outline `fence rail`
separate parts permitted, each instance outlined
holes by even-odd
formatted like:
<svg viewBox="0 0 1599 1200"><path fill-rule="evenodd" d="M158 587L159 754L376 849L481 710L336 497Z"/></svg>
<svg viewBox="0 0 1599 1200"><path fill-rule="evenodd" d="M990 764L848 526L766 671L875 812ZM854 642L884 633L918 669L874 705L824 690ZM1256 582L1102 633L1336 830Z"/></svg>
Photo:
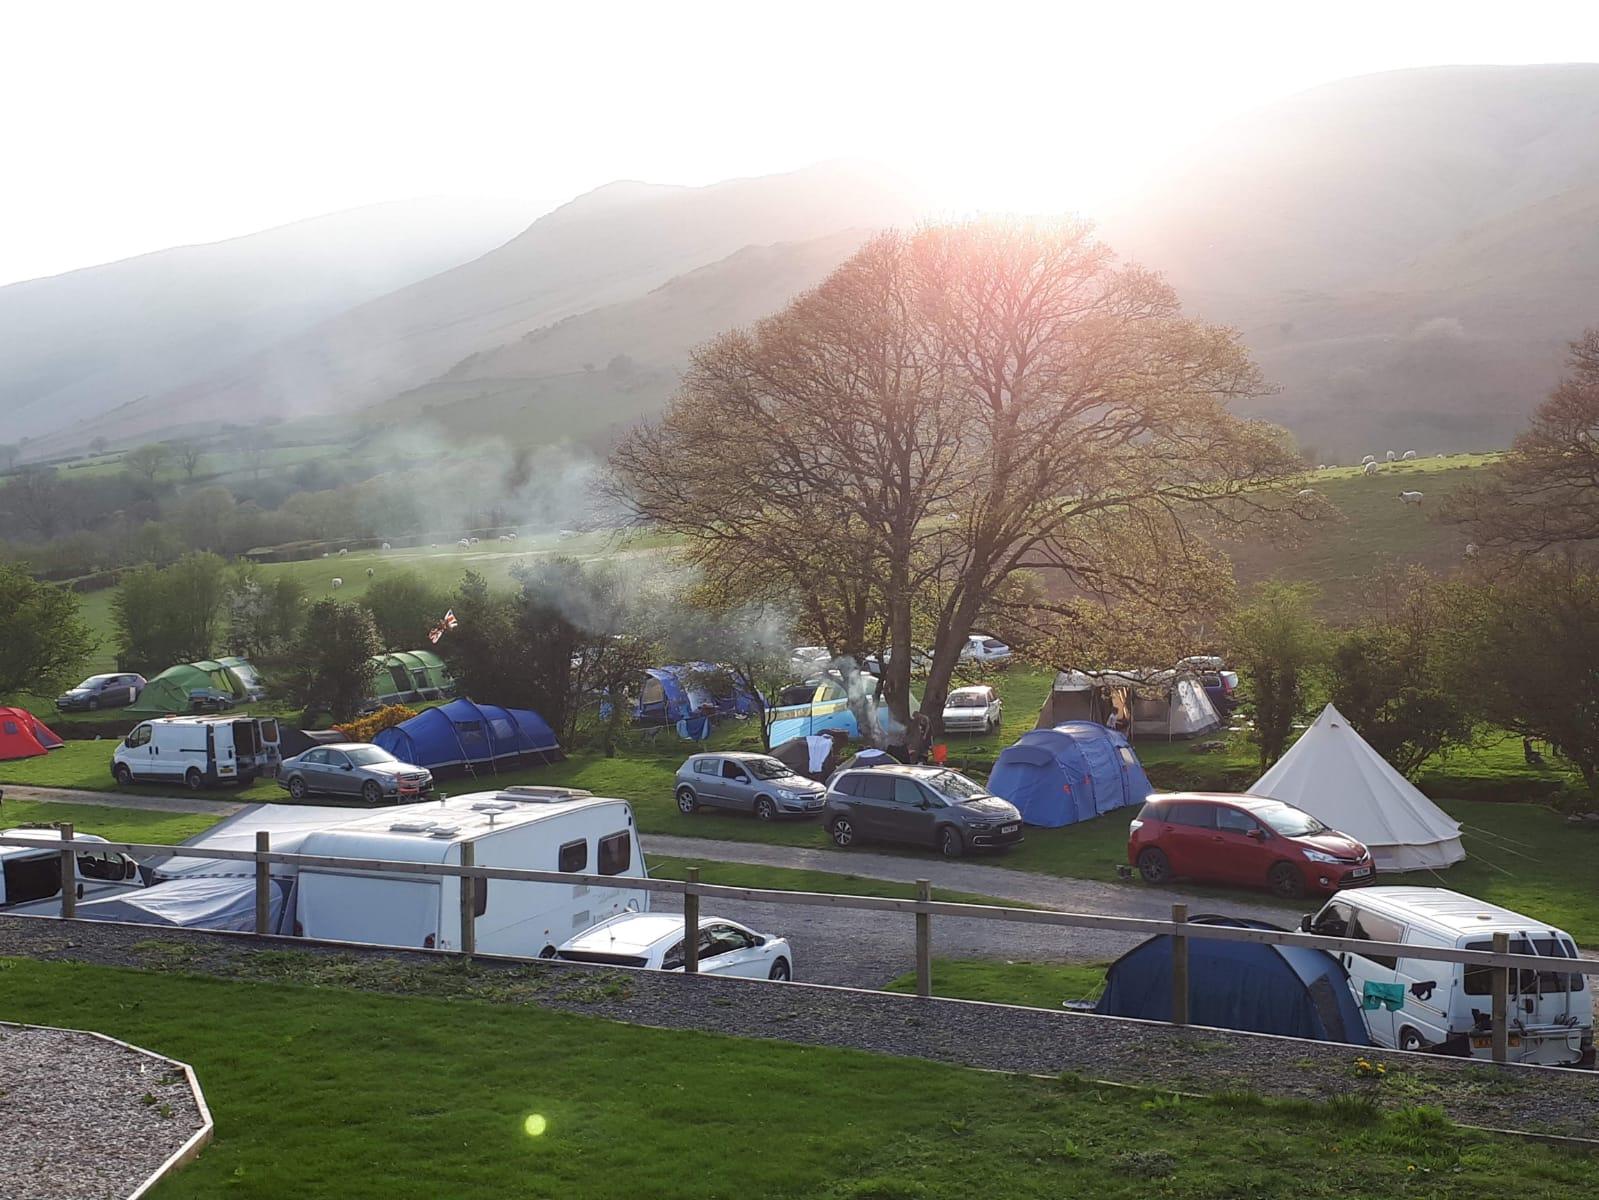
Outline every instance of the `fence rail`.
<svg viewBox="0 0 1599 1200"><path fill-rule="evenodd" d="M1509 971L1527 970L1599 977L1599 960L1508 953L1508 934L1492 934L1493 951L1478 951L1192 922L1184 904L1173 904L1171 919L1127 917L932 900L929 881L917 880L915 900L728 886L699 882L699 868L688 868L684 881L474 865L472 843L462 843L463 863L445 863L314 855L272 851L268 833L257 832L254 850L75 839L71 824L62 824L57 839L0 834L0 844L59 851L61 858L63 919L75 916L78 853L193 858L249 864L254 888L256 933L269 933L271 866L461 879L459 951L470 954L475 950L475 890L490 880L611 887L684 896L686 973L698 971L697 934L701 899L723 899L804 907L825 907L909 914L915 917L917 993L932 995L932 918L938 916L1173 937L1173 1024L1188 1023L1190 987L1188 966L1190 938L1306 947L1334 952L1464 964L1492 969L1493 1058L1502 1062L1508 1058Z"/></svg>

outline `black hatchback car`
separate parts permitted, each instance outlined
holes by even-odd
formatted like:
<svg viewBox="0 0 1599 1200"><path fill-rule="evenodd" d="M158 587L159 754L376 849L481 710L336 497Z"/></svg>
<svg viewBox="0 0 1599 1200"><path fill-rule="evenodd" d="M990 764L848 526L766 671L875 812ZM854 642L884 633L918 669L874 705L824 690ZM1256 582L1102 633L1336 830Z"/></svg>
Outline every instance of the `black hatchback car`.
<svg viewBox="0 0 1599 1200"><path fill-rule="evenodd" d="M847 847L859 840L892 841L939 849L946 857L957 857L969 850L1006 848L1023 840L1021 814L1011 803L987 793L981 786L950 768L927 766L889 765L841 771L830 780L823 822L836 846Z"/></svg>
<svg viewBox="0 0 1599 1200"><path fill-rule="evenodd" d="M95 675L86 679L57 698L54 704L59 712L91 711L103 708L125 707L136 700L146 684L144 676L133 673Z"/></svg>

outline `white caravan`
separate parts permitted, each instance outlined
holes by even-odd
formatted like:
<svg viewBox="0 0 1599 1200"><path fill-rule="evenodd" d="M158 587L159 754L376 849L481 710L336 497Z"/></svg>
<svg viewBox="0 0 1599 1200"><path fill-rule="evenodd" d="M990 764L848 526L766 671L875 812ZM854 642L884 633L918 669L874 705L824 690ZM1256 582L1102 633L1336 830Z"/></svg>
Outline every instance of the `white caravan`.
<svg viewBox="0 0 1599 1200"><path fill-rule="evenodd" d="M110 769L120 785L155 780L182 782L192 789L223 783L247 783L259 775L271 773L278 758L278 727L275 719L228 716L165 717L139 723L114 750Z"/></svg>
<svg viewBox="0 0 1599 1200"><path fill-rule="evenodd" d="M616 886L478 880L474 932L478 952L548 958L574 934L624 911L647 911L650 893L627 887L625 881L647 875L632 810L625 801L533 788L471 794L439 802L399 806L365 814L304 835L297 851L307 855L433 863L460 863L462 845L473 845L476 865L615 876ZM294 933L309 938L426 948L459 949L461 880L452 877L310 867L299 870L294 890Z"/></svg>
<svg viewBox="0 0 1599 1200"><path fill-rule="evenodd" d="M1495 932L1509 933L1510 952L1558 959L1578 957L1573 938L1560 929L1445 888L1378 886L1340 892L1302 926L1307 932L1408 945L1489 951ZM1397 985L1402 989L1397 1009L1381 1006L1363 1011L1372 1042L1385 1047L1415 1051L1444 1043L1476 1057L1492 1057L1492 969L1427 959L1344 953L1339 954L1358 1004L1364 1000L1367 983ZM1555 961L1548 970L1511 972L1509 1048L1512 1060L1545 1065L1593 1064L1593 996L1583 975L1560 971Z"/></svg>
<svg viewBox="0 0 1599 1200"><path fill-rule="evenodd" d="M60 915L61 855L57 849L0 844L0 908L8 912L44 915ZM143 887L137 863L129 856L117 852L80 849L76 857L77 895L80 899L114 891L123 891ZM5 830L0 836L60 841L60 831L55 828L14 828ZM90 834L75 833L75 841L102 842L106 840Z"/></svg>

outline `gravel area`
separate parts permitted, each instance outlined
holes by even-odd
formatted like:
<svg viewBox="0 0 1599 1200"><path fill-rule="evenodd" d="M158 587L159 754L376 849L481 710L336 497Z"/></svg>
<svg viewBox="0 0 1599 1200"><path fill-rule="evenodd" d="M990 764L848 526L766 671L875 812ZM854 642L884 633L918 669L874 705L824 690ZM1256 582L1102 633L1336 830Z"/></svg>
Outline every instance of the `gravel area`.
<svg viewBox="0 0 1599 1200"><path fill-rule="evenodd" d="M1361 1094L1384 1106L1437 1105L1456 1121L1475 1126L1590 1138L1599 1130L1599 1074L1489 1064L1207 1029L1175 1030L1167 1026L1079 1014L860 992L833 988L595 968L576 964L479 958L470 964L436 953L319 945L303 941L0 916L0 955L77 961L402 994L424 994L536 1006L663 1028L682 1028L922 1058L984 1069L1056 1075L1065 1073L1106 1081L1194 1092L1247 1091L1270 1097L1317 1100ZM1365 1074L1355 1063L1363 1057L1386 1065L1384 1074Z"/></svg>
<svg viewBox="0 0 1599 1200"><path fill-rule="evenodd" d="M128 1196L203 1127L203 1118L184 1071L161 1058L86 1033L0 1024L0 1194L12 1200L117 1200Z"/></svg>

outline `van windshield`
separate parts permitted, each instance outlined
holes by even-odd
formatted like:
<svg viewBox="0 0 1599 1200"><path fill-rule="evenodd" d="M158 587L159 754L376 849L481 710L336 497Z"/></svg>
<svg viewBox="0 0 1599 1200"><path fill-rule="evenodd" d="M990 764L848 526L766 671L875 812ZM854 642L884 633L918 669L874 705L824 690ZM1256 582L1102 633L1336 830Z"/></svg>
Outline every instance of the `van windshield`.
<svg viewBox="0 0 1599 1200"><path fill-rule="evenodd" d="M1328 827L1309 814L1291 806L1281 803L1252 806L1248 810L1278 835L1286 837L1300 837L1313 835L1327 831Z"/></svg>

